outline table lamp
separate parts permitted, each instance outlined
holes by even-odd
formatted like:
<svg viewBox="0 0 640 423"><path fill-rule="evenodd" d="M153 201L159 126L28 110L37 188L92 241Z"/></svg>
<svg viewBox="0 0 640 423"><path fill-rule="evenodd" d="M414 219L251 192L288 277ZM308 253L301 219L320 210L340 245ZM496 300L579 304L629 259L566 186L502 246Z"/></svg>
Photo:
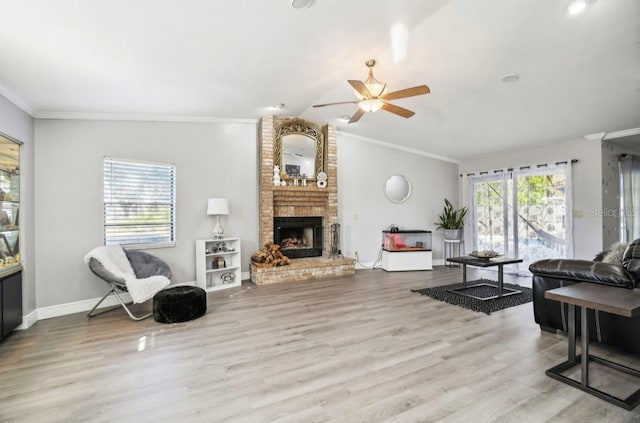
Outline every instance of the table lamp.
<svg viewBox="0 0 640 423"><path fill-rule="evenodd" d="M212 198L208 200L207 215L215 215L217 218L217 222L216 226L213 231L214 238L221 239L223 236L224 231L220 223L220 215L229 215L229 207L228 200L224 198Z"/></svg>

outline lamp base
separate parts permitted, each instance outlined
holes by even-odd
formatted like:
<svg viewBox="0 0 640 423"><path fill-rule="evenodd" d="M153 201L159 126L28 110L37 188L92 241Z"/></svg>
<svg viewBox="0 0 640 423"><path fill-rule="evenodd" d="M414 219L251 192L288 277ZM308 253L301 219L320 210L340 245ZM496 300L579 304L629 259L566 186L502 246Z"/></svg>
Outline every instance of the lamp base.
<svg viewBox="0 0 640 423"><path fill-rule="evenodd" d="M222 239L224 234L223 228L222 227L220 223L220 215L217 215L217 223L214 229L213 230L213 238L216 239Z"/></svg>

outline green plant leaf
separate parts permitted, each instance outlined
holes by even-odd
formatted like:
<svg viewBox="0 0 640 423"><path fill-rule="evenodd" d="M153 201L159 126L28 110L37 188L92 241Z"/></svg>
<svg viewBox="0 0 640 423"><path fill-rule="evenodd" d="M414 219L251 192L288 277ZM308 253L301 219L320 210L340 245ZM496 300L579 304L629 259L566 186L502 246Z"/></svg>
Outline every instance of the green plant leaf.
<svg viewBox="0 0 640 423"><path fill-rule="evenodd" d="M463 207L457 210L454 209L453 204L449 200L445 198L444 201L445 205L442 214L438 215L439 222L435 222L436 229L458 229L464 226L464 219L468 211L468 207Z"/></svg>

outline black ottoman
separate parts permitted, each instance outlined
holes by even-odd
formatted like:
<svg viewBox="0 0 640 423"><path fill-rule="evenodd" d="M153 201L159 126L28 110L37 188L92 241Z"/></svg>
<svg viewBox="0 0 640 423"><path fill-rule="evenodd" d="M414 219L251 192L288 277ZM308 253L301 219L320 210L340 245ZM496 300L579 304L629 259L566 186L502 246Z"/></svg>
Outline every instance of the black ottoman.
<svg viewBox="0 0 640 423"><path fill-rule="evenodd" d="M155 321L162 323L176 323L188 321L196 319L205 314L207 307L206 293L204 289L193 286L178 286L168 288L157 293L153 298L153 317Z"/></svg>

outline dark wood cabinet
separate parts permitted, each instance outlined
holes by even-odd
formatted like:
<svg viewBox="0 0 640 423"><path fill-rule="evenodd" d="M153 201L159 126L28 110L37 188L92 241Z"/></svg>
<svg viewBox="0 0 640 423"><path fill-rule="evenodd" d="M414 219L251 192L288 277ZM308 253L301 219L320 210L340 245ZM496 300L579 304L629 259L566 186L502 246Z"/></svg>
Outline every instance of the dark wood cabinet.
<svg viewBox="0 0 640 423"><path fill-rule="evenodd" d="M12 331L22 323L22 271L20 270L9 275L0 277L0 321L2 328L0 335L0 341L5 339Z"/></svg>

